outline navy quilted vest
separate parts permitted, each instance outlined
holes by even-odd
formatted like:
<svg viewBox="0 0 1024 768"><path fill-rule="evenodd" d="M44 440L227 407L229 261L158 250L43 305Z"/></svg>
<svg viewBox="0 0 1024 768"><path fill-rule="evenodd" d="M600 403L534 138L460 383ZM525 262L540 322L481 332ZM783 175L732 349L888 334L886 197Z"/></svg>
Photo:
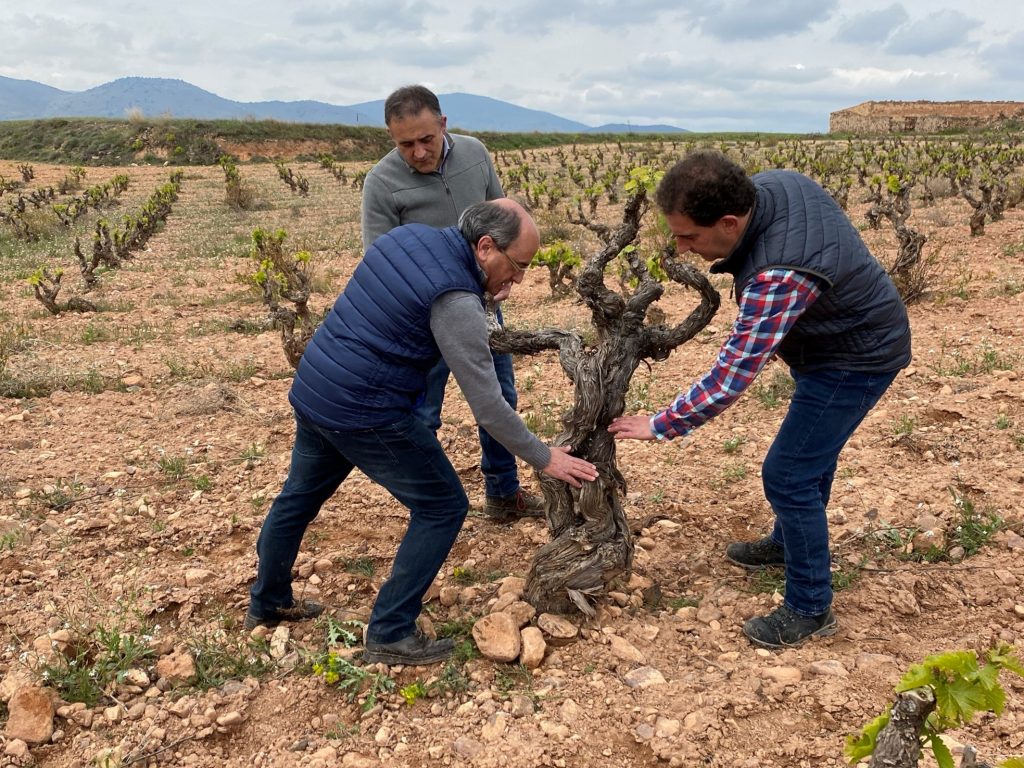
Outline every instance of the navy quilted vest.
<svg viewBox="0 0 1024 768"><path fill-rule="evenodd" d="M298 414L328 429L347 431L381 426L392 423L412 409L424 389L426 374L441 357L429 326L431 306L440 295L452 291L468 291L484 296L474 252L456 227L438 229L412 223L394 229L373 242L336 303L310 341L299 364L289 398Z"/></svg>
<svg viewBox="0 0 1024 768"><path fill-rule="evenodd" d="M732 273L737 301L747 283L759 273L771 268L792 269L815 275L827 282L827 288L797 321L779 347L779 357L798 371L826 369L887 372L905 367L911 360L911 335L906 309L894 284L870 252L843 211L817 183L797 172L774 170L752 176L758 194L748 227L733 253L711 267L709 271Z"/></svg>

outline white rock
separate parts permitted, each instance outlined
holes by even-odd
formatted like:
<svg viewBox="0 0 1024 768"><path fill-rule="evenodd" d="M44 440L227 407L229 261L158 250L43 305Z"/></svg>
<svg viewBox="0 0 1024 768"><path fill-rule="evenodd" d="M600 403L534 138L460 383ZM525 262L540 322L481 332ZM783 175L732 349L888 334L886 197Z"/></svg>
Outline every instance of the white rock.
<svg viewBox="0 0 1024 768"><path fill-rule="evenodd" d="M485 615L475 623L472 630L473 637L482 655L491 660L503 662L510 662L519 657L522 648L520 630L512 616L506 613Z"/></svg>
<svg viewBox="0 0 1024 768"><path fill-rule="evenodd" d="M520 662L528 669L535 669L541 666L547 649L543 634L538 627L529 626L522 629L520 633L521 643Z"/></svg>
<svg viewBox="0 0 1024 768"><path fill-rule="evenodd" d="M610 650L615 657L629 663L642 664L646 664L647 660L644 654L638 649L625 639L616 635L609 635Z"/></svg>
<svg viewBox="0 0 1024 768"><path fill-rule="evenodd" d="M645 666L634 670L625 675L623 679L627 686L631 688L645 688L655 686L665 685L667 682L660 671L650 666Z"/></svg>

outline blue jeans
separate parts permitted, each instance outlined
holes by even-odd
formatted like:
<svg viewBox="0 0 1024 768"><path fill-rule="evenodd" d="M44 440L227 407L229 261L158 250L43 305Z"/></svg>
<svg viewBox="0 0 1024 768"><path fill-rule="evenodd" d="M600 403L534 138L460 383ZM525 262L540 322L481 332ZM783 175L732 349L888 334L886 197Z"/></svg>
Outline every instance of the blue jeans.
<svg viewBox="0 0 1024 768"><path fill-rule="evenodd" d="M478 429L481 448L481 470L484 476L486 495L490 497L507 497L516 494L520 487L515 456L483 429ZM442 358L435 367L428 373L423 401L413 412L430 430L436 433L441 425L441 412L450 369ZM515 410L518 400L515 384L512 354L492 354L495 369L504 399ZM501 315L499 310L498 317L500 322Z"/></svg>
<svg viewBox="0 0 1024 768"><path fill-rule="evenodd" d="M275 499L264 522L256 545L259 557L258 576L250 591L250 613L260 618L293 604L291 573L305 530L355 466L410 510L410 523L396 553L390 576L379 591L367 628L366 639L381 643L395 642L413 633L422 605L422 598L445 561L468 513L468 500L457 475L437 439L418 419L408 413L395 423L378 428L340 433L319 427L298 415L290 470L281 493Z"/></svg>
<svg viewBox="0 0 1024 768"><path fill-rule="evenodd" d="M771 538L784 548L786 585L785 604L800 616L815 616L826 612L832 603L831 566L826 510L839 454L857 427L896 377L897 372L876 373L825 370L809 373L792 372L796 385L789 409L762 465L762 479L765 494L776 516Z"/></svg>

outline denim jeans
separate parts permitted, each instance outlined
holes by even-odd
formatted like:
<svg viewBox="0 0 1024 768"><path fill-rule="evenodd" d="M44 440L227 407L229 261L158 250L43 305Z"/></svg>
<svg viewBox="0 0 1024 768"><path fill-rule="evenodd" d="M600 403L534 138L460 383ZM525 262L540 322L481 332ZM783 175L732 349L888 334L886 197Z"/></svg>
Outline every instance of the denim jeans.
<svg viewBox="0 0 1024 768"><path fill-rule="evenodd" d="M785 604L799 615L814 616L826 612L832 603L831 566L826 510L839 454L857 427L896 377L897 372L876 373L824 370L807 373L792 372L796 385L789 409L762 465L762 480L765 494L776 517L771 539L784 547L786 585Z"/></svg>
<svg viewBox="0 0 1024 768"><path fill-rule="evenodd" d="M276 609L293 605L291 573L305 530L355 466L410 510L409 526L397 550L390 576L380 589L367 628L367 640L388 644L412 634L422 606L422 598L449 554L468 511L468 501L460 481L435 435L410 413L396 422L379 428L347 432L326 430L297 415L296 435L288 477L268 512L257 542L259 561L257 580L250 590L250 612L256 617L266 617Z"/></svg>
<svg viewBox="0 0 1024 768"><path fill-rule="evenodd" d="M516 494L520 487L515 456L483 429L478 429L481 448L481 469L485 482L485 494L490 497L507 497ZM441 425L441 412L450 369L442 358L428 374L422 403L413 412L430 430L436 433ZM514 410L517 406L518 399L515 384L512 354L492 354L495 369L504 399ZM497 315L501 321L500 309Z"/></svg>

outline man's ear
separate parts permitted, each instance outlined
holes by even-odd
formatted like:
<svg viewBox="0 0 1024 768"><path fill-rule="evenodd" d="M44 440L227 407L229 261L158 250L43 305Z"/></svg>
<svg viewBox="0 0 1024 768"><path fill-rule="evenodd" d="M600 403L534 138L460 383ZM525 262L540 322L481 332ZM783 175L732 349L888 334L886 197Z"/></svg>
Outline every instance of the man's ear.
<svg viewBox="0 0 1024 768"><path fill-rule="evenodd" d="M446 132L447 121L447 117L446 115L442 115L440 121L440 125L442 132Z"/></svg>
<svg viewBox="0 0 1024 768"><path fill-rule="evenodd" d="M739 217L731 214L726 214L719 219L718 222L726 233L733 234L739 231L740 227L740 222Z"/></svg>

